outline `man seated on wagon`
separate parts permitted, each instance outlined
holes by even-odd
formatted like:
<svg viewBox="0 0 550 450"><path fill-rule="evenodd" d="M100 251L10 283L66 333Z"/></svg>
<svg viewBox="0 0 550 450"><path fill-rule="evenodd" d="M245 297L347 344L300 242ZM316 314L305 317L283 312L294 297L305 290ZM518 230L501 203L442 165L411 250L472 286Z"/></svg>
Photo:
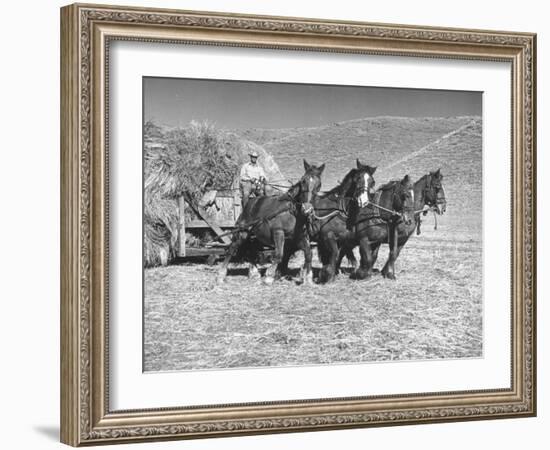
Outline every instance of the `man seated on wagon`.
<svg viewBox="0 0 550 450"><path fill-rule="evenodd" d="M245 163L242 167L240 173L240 184L242 207L244 208L250 196L266 195L266 177L263 168L257 163L259 155L256 151L251 151L249 154L250 158L250 162Z"/></svg>

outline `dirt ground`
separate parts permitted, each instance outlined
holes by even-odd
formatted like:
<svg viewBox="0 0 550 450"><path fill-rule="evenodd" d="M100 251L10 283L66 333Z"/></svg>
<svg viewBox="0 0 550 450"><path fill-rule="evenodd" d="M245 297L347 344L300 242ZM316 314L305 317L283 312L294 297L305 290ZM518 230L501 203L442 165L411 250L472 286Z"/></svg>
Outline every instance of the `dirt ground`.
<svg viewBox="0 0 550 450"><path fill-rule="evenodd" d="M482 244L466 235L451 235L425 227L422 236L413 236L402 252L396 264L397 281L385 280L379 274L367 281L350 280L349 273L340 274L334 284L306 286L297 284L295 280L284 280L269 286L248 279L246 266L233 265L224 284L216 284L217 266L193 263L144 270L144 371L152 371L352 363L375 361L471 358L482 356ZM388 252L383 245L376 267L381 268ZM300 255L291 262L291 267L299 267L302 259Z"/></svg>

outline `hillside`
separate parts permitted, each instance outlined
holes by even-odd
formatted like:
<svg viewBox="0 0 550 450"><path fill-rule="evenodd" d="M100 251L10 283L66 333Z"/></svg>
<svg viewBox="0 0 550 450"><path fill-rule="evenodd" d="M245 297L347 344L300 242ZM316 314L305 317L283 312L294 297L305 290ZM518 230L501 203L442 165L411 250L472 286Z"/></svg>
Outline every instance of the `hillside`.
<svg viewBox="0 0 550 450"><path fill-rule="evenodd" d="M327 167L323 180L323 187L327 189L335 185L355 163L355 159L359 158L362 162L383 167L393 160L415 151L447 134L472 120L472 117L431 118L378 117L360 119L329 124L319 127L270 130L265 129L231 130L246 139L261 145L266 151L273 155L285 176L295 180L303 174L301 160L305 158L316 164L326 163Z"/></svg>
<svg viewBox="0 0 550 450"><path fill-rule="evenodd" d="M375 176L378 186L387 180L409 173L415 180L430 170L442 168L448 202L447 215L441 219L442 224L450 224L455 231L465 231L473 240L481 239L481 222L479 218L481 213L482 165L482 127L481 118L476 116L463 116L446 118L430 118L381 117L360 119L330 124L318 127L275 130L271 129L231 130L236 134L261 146L274 157L285 176L296 181L303 173L302 158L317 164L326 163L327 167L323 175L323 189L328 189L335 185L355 163L356 158L367 164L379 166Z"/></svg>
<svg viewBox="0 0 550 450"><path fill-rule="evenodd" d="M482 122L480 117L472 119L466 124L449 134L411 154L405 156L399 160L382 166L377 174L377 180L382 180L408 173L415 180L431 170L441 168L447 201L447 214L440 218L441 226L447 226L454 231L470 232L470 237L477 240L481 237L482 227Z"/></svg>

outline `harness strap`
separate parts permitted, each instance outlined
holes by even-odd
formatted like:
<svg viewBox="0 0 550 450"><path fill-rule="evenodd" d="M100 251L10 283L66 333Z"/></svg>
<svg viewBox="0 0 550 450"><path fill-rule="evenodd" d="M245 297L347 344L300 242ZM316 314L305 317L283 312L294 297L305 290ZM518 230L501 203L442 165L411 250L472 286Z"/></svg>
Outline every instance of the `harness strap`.
<svg viewBox="0 0 550 450"><path fill-rule="evenodd" d="M386 212L390 213L393 215L400 215L397 211L389 209L386 208L379 205L380 204L373 203L369 203L372 204L374 208L385 211Z"/></svg>
<svg viewBox="0 0 550 450"><path fill-rule="evenodd" d="M266 223L270 220L281 214L285 212L292 211L293 207L289 207L275 212L267 216L260 219L258 219L252 224L250 229L252 229L256 227L261 223Z"/></svg>
<svg viewBox="0 0 550 450"><path fill-rule="evenodd" d="M310 215L317 220L326 220L331 218L337 215L341 215L345 218L348 218L347 214L340 210L335 210L323 216L319 216L314 212Z"/></svg>
<svg viewBox="0 0 550 450"><path fill-rule="evenodd" d="M232 234L236 232L244 231L246 230L251 231L258 226L263 223L265 223L277 216L285 212L289 211L293 208L286 208L273 213L268 216L257 219L252 222L236 227L233 229L222 234L215 236L218 238L226 236Z"/></svg>
<svg viewBox="0 0 550 450"><path fill-rule="evenodd" d="M338 209L334 208L331 212L323 216L319 216L314 212L308 216L318 220L327 220L338 215L342 216L343 218L348 219L348 214L346 210L346 200L353 199L350 197L338 197ZM323 208L323 210L327 210L330 208Z"/></svg>
<svg viewBox="0 0 550 450"><path fill-rule="evenodd" d="M375 194L374 199L373 206L377 207L379 209L385 209L379 206L380 201L383 191L380 189L378 189ZM379 215L379 210L378 213Z"/></svg>

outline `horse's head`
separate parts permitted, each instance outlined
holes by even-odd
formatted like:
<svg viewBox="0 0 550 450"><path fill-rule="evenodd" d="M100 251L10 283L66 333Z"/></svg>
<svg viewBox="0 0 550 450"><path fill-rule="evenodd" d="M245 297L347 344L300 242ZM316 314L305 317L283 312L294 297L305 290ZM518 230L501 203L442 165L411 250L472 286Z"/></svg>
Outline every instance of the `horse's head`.
<svg viewBox="0 0 550 450"><path fill-rule="evenodd" d="M414 187L408 174L403 179L395 184L395 189L392 198L392 209L402 215L404 221L408 226L412 221L412 217L414 209Z"/></svg>
<svg viewBox="0 0 550 450"><path fill-rule="evenodd" d="M435 170L437 171L431 171L426 176L426 185L424 189L424 204L431 208L434 208L437 213L441 216L446 210L446 202L445 193L442 182L443 176L440 169Z"/></svg>
<svg viewBox="0 0 550 450"><path fill-rule="evenodd" d="M372 200L375 193L375 181L372 175L376 172L376 167L362 164L358 159L356 160L357 168L353 180L355 188L353 195L357 200L359 207L361 208L367 205Z"/></svg>
<svg viewBox="0 0 550 450"><path fill-rule="evenodd" d="M302 212L307 215L313 212L313 206L312 204L314 196L318 193L321 187L321 176L325 168L325 164L318 166L310 164L304 159L303 161L305 172L303 176L295 186L295 191L293 197L296 202L301 204Z"/></svg>

